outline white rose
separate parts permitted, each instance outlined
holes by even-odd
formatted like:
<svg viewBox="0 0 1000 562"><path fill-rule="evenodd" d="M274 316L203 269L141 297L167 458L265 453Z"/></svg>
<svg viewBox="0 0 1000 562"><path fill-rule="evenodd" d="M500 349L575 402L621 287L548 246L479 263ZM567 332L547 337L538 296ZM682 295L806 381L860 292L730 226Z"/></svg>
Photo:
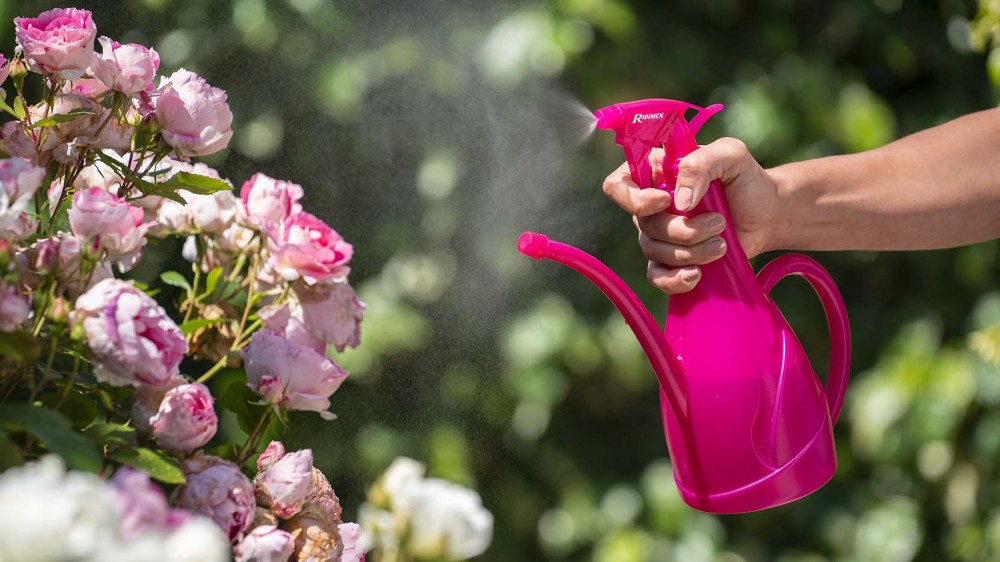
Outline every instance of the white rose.
<svg viewBox="0 0 1000 562"><path fill-rule="evenodd" d="M409 525L407 552L418 558L442 558L450 560L465 560L483 554L492 540L493 518L491 513L483 507L480 496L473 490L443 480L431 478L412 482L404 486L393 499L393 511L408 515Z"/></svg>
<svg viewBox="0 0 1000 562"><path fill-rule="evenodd" d="M39 562L78 559L95 559L98 552L115 541L119 524L114 495L97 476L89 473L68 471L57 456L48 456L37 462L11 469L0 477L0 530L0 560L30 560Z"/></svg>

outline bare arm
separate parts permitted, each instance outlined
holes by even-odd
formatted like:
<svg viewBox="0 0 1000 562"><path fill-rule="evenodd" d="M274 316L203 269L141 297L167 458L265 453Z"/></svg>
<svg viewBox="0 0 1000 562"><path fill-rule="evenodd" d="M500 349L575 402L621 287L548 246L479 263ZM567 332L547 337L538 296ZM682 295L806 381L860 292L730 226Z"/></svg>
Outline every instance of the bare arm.
<svg viewBox="0 0 1000 562"><path fill-rule="evenodd" d="M830 157L781 166L767 171L777 187L779 211L767 244L768 249L836 250L855 249L884 250L907 250L955 247L1000 237L1000 108L969 115L906 137L880 148L858 154Z"/></svg>

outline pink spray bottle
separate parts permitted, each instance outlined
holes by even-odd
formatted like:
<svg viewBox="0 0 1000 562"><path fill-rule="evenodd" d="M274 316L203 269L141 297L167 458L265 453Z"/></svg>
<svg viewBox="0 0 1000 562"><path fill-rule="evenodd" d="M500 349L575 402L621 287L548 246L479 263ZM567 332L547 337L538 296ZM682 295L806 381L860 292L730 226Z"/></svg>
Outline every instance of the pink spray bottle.
<svg viewBox="0 0 1000 562"><path fill-rule="evenodd" d="M769 262L756 277L734 232L728 225L722 236L728 248L722 259L702 266L702 279L693 291L670 297L665 329L661 331L655 320L628 286L604 264L584 251L528 231L519 238L518 250L532 258L557 261L583 274L609 297L637 336L660 383L662 417L677 486L682 497L689 506L711 513L738 513L766 509L798 499L820 488L835 474L837 464L832 428L840 412L849 373L850 334L845 305L831 277L814 259L789 253ZM595 112L598 129L615 130L616 142L624 148L633 180L641 187L652 187L651 150L662 147L665 152L662 189L675 186L679 159L697 148L695 133L722 105L703 108L675 100L651 99L609 106ZM768 294L779 280L788 275L803 276L817 292L826 312L831 340L830 365L825 387L814 372L801 345ZM719 212L732 224L722 185L715 181L694 212ZM684 114L693 109L698 112L688 123Z"/></svg>

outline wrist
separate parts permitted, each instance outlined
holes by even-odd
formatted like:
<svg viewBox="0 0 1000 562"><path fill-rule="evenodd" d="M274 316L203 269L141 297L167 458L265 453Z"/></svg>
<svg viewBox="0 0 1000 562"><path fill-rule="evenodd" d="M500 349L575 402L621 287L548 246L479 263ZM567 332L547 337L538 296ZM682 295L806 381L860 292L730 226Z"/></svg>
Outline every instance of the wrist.
<svg viewBox="0 0 1000 562"><path fill-rule="evenodd" d="M798 222L803 218L802 210L795 208L799 198L797 193L801 187L801 171L795 169L794 163L764 170L775 187L774 209L770 223L768 227L763 251L798 249L803 249L802 233L806 229Z"/></svg>

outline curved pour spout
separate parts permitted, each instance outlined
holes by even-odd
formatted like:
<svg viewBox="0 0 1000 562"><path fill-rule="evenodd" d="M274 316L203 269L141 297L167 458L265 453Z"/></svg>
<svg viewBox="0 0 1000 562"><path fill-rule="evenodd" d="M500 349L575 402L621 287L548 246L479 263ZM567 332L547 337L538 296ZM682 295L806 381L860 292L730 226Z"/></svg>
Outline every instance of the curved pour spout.
<svg viewBox="0 0 1000 562"><path fill-rule="evenodd" d="M551 240L545 235L525 231L518 240L518 251L537 260L548 259L569 267L585 276L609 298L635 334L655 373L674 413L680 421L687 417L687 404L681 377L682 369L676 355L671 352L659 326L641 301L622 279L604 264L590 254L570 245Z"/></svg>

